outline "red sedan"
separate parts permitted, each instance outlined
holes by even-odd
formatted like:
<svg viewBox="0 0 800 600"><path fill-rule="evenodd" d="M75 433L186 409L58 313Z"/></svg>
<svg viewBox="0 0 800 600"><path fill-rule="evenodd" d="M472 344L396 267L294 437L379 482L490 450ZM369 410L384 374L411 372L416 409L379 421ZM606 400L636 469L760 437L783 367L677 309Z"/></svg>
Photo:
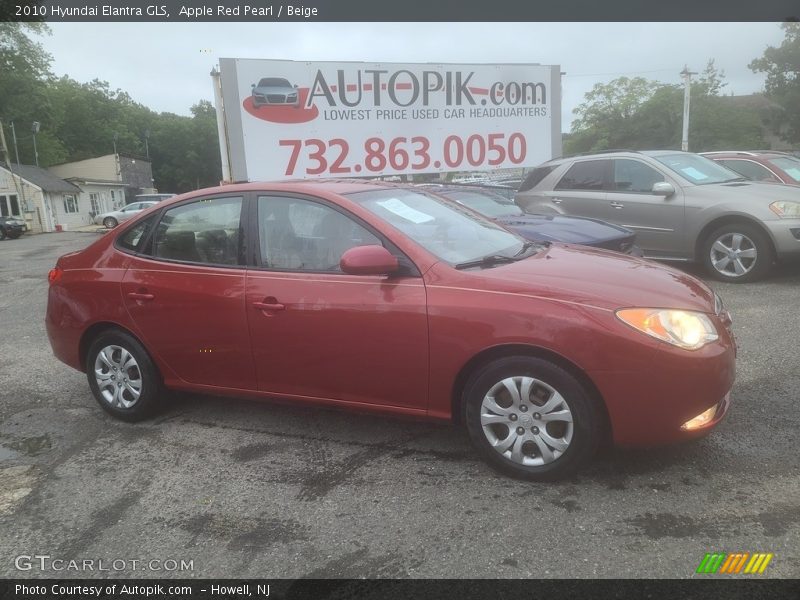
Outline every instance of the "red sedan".
<svg viewBox="0 0 800 600"><path fill-rule="evenodd" d="M62 256L51 272L46 327L55 356L86 375L97 402L115 418L140 421L158 408L163 388L332 406L463 422L482 457L506 474L531 479L549 479L570 471L586 460L604 439L626 446L656 445L700 437L724 417L735 372L735 347L728 315L718 297L703 283L679 271L601 249L531 242L466 208L407 186L355 181L312 181L233 185L197 191L160 203L77 253Z"/></svg>

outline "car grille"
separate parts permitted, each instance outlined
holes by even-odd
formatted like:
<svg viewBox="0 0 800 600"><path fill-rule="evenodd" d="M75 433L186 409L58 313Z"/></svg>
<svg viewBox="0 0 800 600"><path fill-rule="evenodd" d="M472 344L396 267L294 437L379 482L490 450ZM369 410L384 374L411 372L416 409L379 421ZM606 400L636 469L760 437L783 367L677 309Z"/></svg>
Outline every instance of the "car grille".
<svg viewBox="0 0 800 600"><path fill-rule="evenodd" d="M283 95L270 94L266 96L268 102L273 103L283 103L286 101L286 97L287 96Z"/></svg>

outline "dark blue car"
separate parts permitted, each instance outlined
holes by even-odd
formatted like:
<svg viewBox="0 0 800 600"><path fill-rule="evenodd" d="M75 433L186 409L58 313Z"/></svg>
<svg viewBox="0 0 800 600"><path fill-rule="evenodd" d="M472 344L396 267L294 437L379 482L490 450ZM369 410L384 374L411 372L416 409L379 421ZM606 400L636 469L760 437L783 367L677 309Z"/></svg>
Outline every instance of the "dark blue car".
<svg viewBox="0 0 800 600"><path fill-rule="evenodd" d="M435 184L424 184L420 186L428 191L460 203L496 221L529 240L571 243L603 248L637 256L642 256L641 250L635 245L635 232L623 227L595 219L560 215L526 213L511 201L498 194L489 187L471 186L459 186Z"/></svg>

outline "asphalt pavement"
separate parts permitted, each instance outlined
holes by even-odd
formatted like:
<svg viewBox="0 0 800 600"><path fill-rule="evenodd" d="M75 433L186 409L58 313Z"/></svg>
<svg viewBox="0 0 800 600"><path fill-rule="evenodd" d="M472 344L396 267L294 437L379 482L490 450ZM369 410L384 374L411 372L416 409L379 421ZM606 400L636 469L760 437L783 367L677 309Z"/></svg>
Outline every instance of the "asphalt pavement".
<svg viewBox="0 0 800 600"><path fill-rule="evenodd" d="M800 578L800 350L800 265L784 266L765 282L739 285L712 283L732 313L740 349L730 415L710 437L689 444L652 450L608 450L572 479L554 484L523 483L497 474L476 457L463 430L453 426L311 408L192 395L172 399L157 419L134 425L114 421L96 405L84 376L53 358L44 328L48 273L58 255L84 247L100 234L65 232L0 241L0 577L219 577L496 578L562 577L709 578L694 573L706 552L769 552L775 555L762 577Z"/></svg>

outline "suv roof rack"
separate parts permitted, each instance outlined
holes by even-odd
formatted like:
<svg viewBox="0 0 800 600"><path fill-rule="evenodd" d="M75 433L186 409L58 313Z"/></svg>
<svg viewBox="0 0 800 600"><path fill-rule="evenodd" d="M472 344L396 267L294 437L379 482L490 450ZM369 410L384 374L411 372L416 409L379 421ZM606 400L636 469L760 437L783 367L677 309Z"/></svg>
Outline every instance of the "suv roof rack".
<svg viewBox="0 0 800 600"><path fill-rule="evenodd" d="M602 154L622 152L636 153L640 153L640 151L631 149L607 149L603 150L577 153L569 155L566 155L559 157L561 159Z"/></svg>
<svg viewBox="0 0 800 600"><path fill-rule="evenodd" d="M704 152L698 153L703 156L723 154L729 154L751 156L757 156L757 153L749 151L729 150L724 150L720 151L714 151Z"/></svg>

